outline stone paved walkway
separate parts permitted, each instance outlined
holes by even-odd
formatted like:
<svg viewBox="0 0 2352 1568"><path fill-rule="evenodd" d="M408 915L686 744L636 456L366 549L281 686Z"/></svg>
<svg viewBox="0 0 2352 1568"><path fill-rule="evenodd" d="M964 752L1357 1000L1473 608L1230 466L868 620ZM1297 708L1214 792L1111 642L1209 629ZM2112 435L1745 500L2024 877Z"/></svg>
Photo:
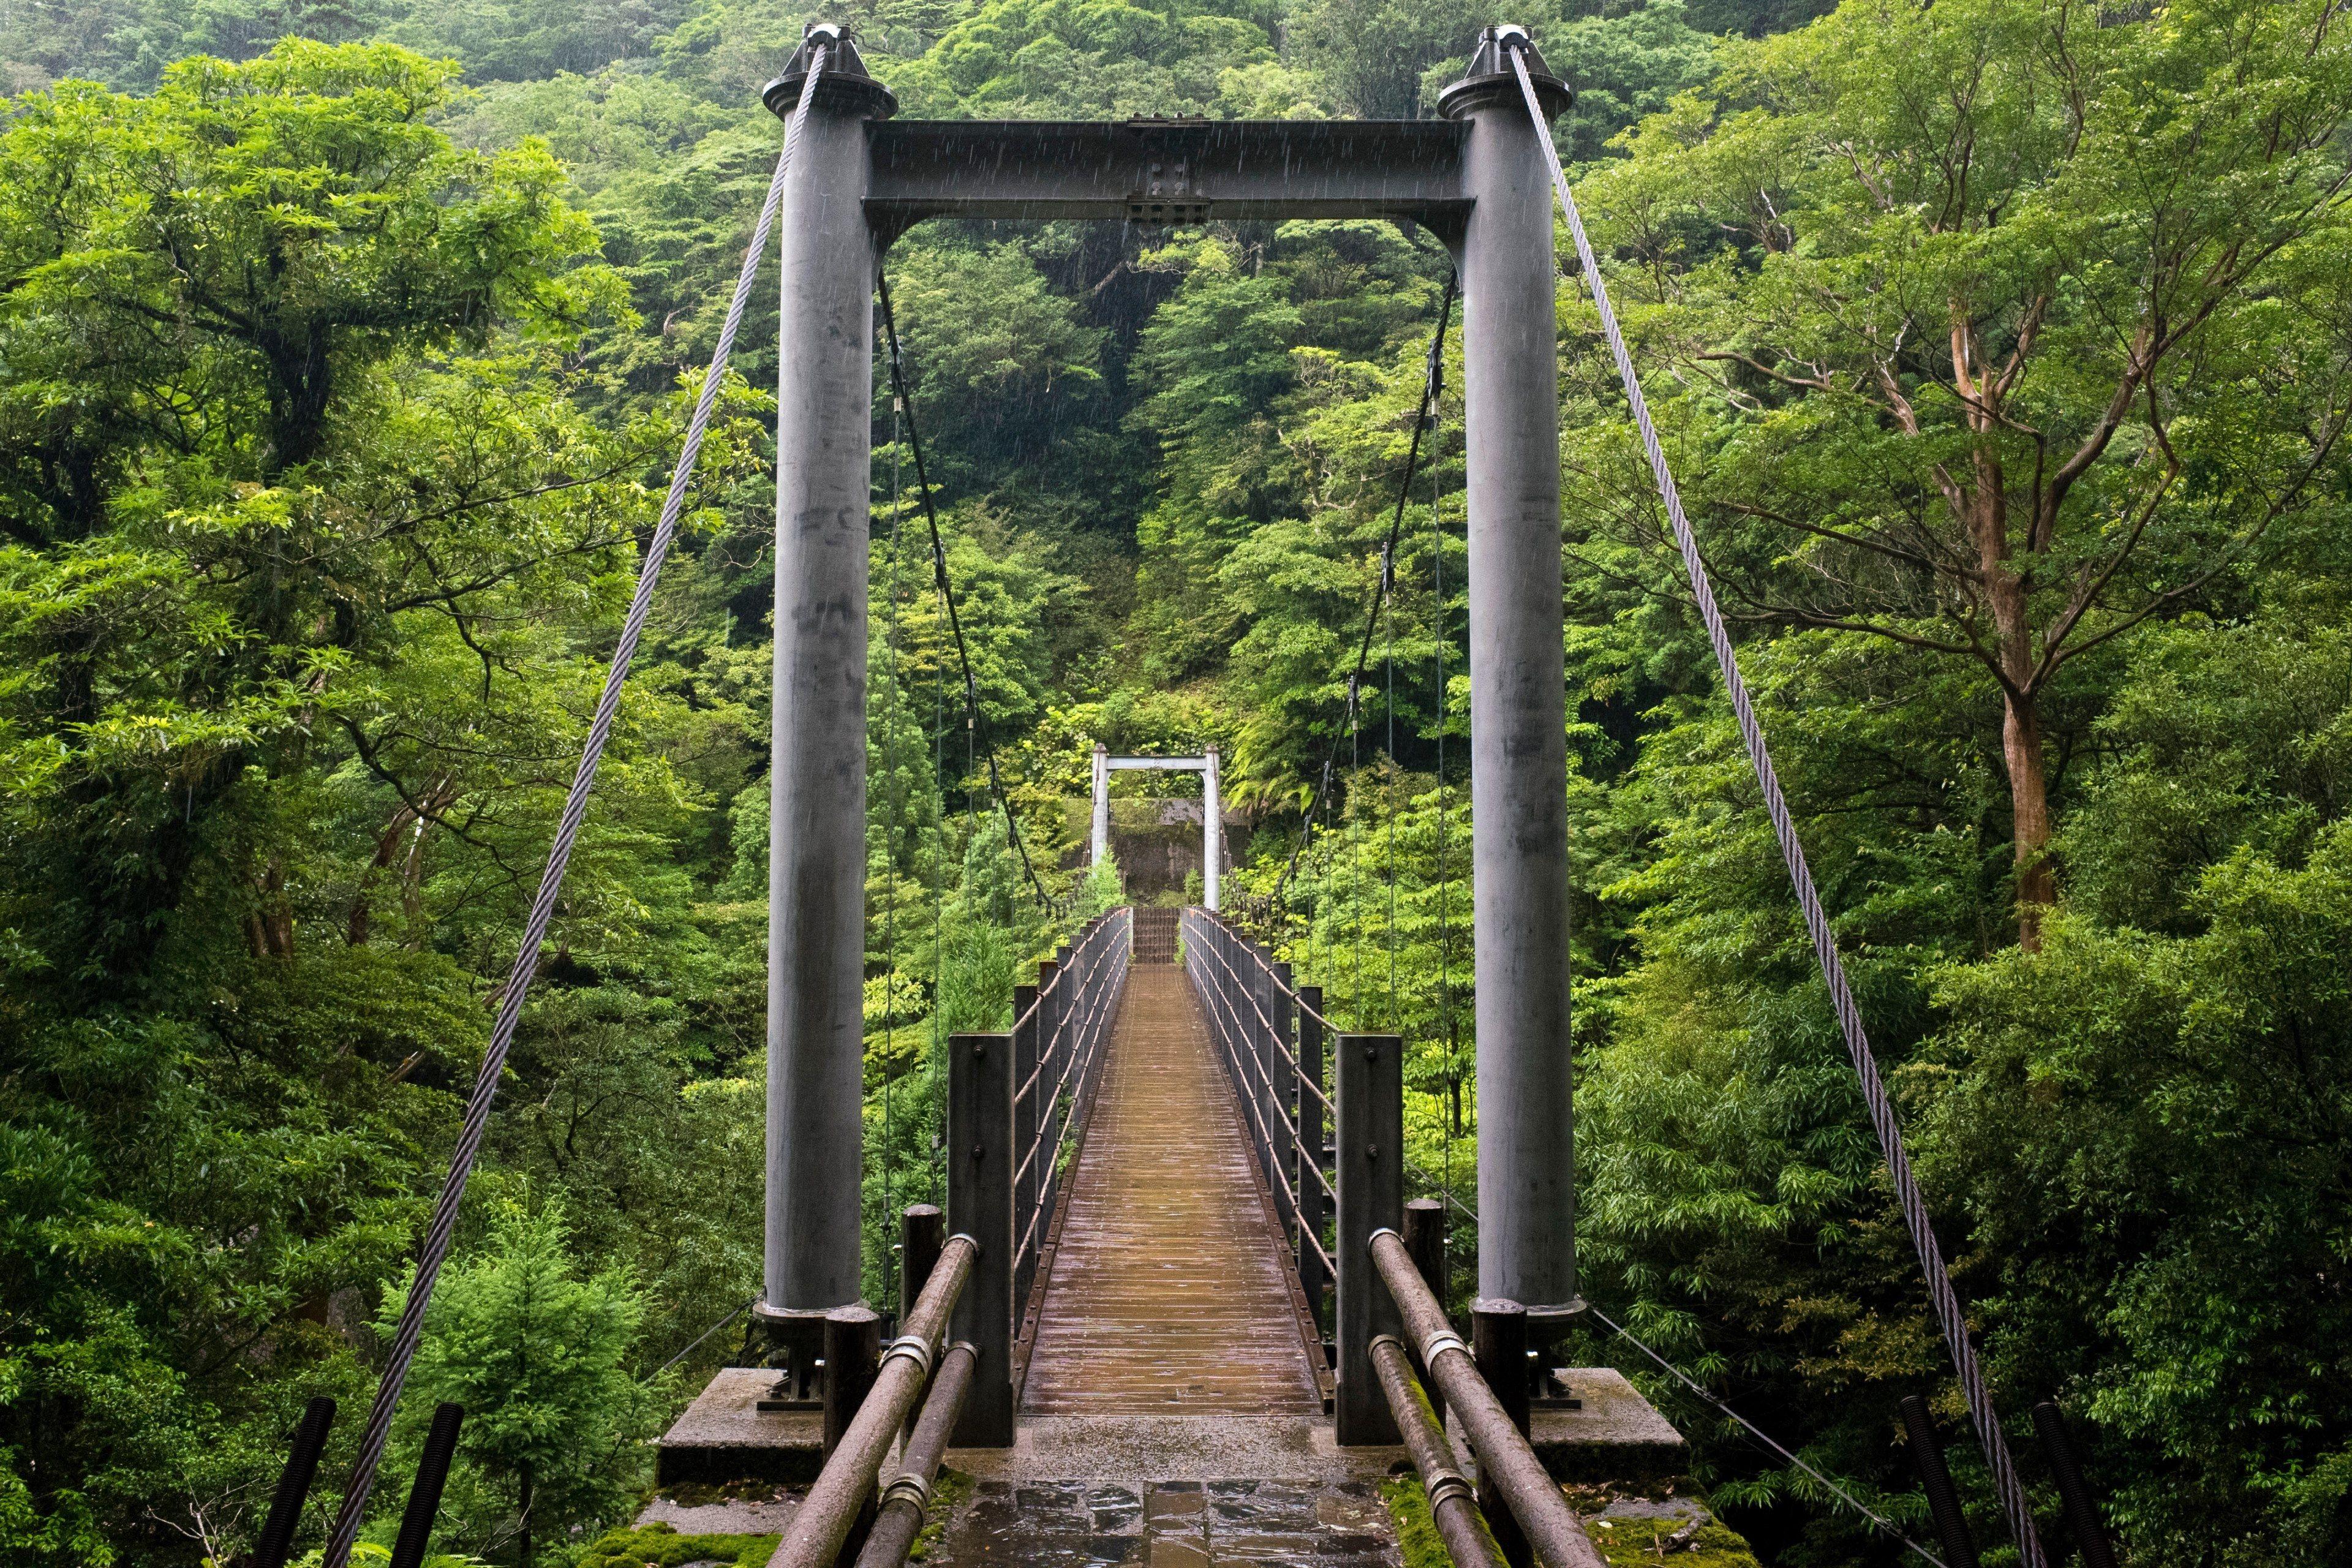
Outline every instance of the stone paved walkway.
<svg viewBox="0 0 2352 1568"><path fill-rule="evenodd" d="M1237 1479L1208 1482L1178 1480L1140 1487L1112 1483L982 1481L940 1549L925 1561L935 1564L1021 1563L1026 1568L1094 1568L1132 1563L1141 1568L1209 1568L1213 1564L1287 1565L1291 1568L1369 1568L1398 1563L1387 1511L1371 1482L1315 1483Z"/></svg>

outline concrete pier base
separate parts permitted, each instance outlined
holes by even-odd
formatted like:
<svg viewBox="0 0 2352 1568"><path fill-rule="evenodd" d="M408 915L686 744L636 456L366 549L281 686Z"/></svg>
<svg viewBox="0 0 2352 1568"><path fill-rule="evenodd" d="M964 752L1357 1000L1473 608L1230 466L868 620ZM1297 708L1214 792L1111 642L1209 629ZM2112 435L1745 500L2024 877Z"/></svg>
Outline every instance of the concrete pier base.
<svg viewBox="0 0 2352 1568"><path fill-rule="evenodd" d="M822 1461L822 1412L817 1410L759 1410L779 1377L774 1368L722 1368L657 1444L656 1485L666 1488L688 1483L720 1485L738 1480L808 1481L816 1476Z"/></svg>
<svg viewBox="0 0 2352 1568"><path fill-rule="evenodd" d="M1566 1381L1581 1405L1572 1409L1539 1405L1531 1412L1530 1440L1539 1458L1556 1479L1570 1483L1660 1480L1687 1473L1689 1447L1680 1433L1616 1369L1578 1368L1570 1370Z"/></svg>

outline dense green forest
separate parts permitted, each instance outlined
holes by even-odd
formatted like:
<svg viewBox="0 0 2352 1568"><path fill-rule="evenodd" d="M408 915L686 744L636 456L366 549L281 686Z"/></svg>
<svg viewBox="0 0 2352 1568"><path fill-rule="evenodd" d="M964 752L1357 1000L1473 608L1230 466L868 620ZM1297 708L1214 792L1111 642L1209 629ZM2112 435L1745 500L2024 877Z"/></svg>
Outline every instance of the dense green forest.
<svg viewBox="0 0 2352 1568"><path fill-rule="evenodd" d="M1996 1385L2029 1456L2022 1413L2058 1398L2129 1562L2267 1568L2352 1562L2352 52L2334 0L1547 0L1518 15L1580 93L1558 125ZM683 423L781 135L759 103L804 14L736 0L8 0L0 7L0 1560L26 1565L224 1562L249 1540L302 1404L364 1405ZM1447 402L1373 654L1360 732L1342 731L1355 655L1448 262L1431 238L1383 225L925 226L887 258L983 721L1024 838L1058 900L1040 908L980 786L901 424L877 403L870 694L868 1283L887 1304L892 1205L936 1194L940 1039L996 1025L1027 963L1078 915L1118 896L1084 879L1087 754L1217 743L1255 833L1238 900L1337 1010L1408 1037L1412 1141L1426 1180L1469 1189L1475 1086L1458 400ZM696 1339L752 1293L759 1268L773 296L759 294L581 846L388 1472L404 1477L425 1415L452 1396L476 1411L442 1540L497 1563L567 1563L647 1479L642 1443L742 1341ZM1565 532L1586 1292L1876 1508L1924 1515L1896 1441L1895 1400L1927 1394L1958 1437L1957 1397L1811 954L1588 300L1562 277ZM873 70L924 117L1427 115L1478 25L1460 0L860 0L848 13ZM1893 1563L1898 1552L1713 1413L1596 1332L1579 1354L1624 1365L1695 1439L1700 1478L1770 1561L1806 1568ZM1283 880L1323 757L1343 765L1330 828ZM359 1423L340 1423L306 1542L314 1545ZM1980 1539L2001 1539L1981 1469L1953 1449Z"/></svg>

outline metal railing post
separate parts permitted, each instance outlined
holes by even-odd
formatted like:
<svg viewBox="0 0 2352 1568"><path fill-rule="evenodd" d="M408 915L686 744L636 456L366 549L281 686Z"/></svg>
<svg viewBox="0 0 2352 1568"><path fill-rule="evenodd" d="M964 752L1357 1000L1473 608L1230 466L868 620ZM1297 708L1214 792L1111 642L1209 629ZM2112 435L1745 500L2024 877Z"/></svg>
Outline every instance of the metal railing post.
<svg viewBox="0 0 2352 1568"><path fill-rule="evenodd" d="M822 1405L822 1449L828 1457L838 1445L873 1384L880 1356L880 1315L864 1305L849 1305L830 1310L824 1320L824 1387Z"/></svg>
<svg viewBox="0 0 2352 1568"><path fill-rule="evenodd" d="M1531 1416L1528 1363L1529 1341L1527 1313L1522 1304L1506 1300L1480 1300L1472 1305L1473 1358L1483 1379L1522 1438L1529 1435ZM1509 1568L1528 1568L1532 1562L1531 1548L1489 1466L1482 1466L1475 1499Z"/></svg>
<svg viewBox="0 0 2352 1568"><path fill-rule="evenodd" d="M2063 1413L2054 1402L2045 1401L2034 1405L2032 1413L2033 1424L2059 1487L2069 1525L2085 1568L2115 1568L2116 1559L2084 1477L2076 1447Z"/></svg>
<svg viewBox="0 0 2352 1568"><path fill-rule="evenodd" d="M1436 1299L1443 1304L1447 1293L1445 1258L1445 1214L1442 1202L1420 1197L1405 1203L1400 1232L1420 1274Z"/></svg>
<svg viewBox="0 0 2352 1568"><path fill-rule="evenodd" d="M422 1568L438 1511L464 1415L463 1406L445 1401L436 1405L388 1563L388 1568Z"/></svg>
<svg viewBox="0 0 2352 1568"><path fill-rule="evenodd" d="M1399 1333L1401 1325L1395 1306L1378 1283L1369 1246L1373 1232L1400 1223L1403 1198L1402 1133L1402 1039L1396 1035L1341 1034L1335 1042L1339 1222L1336 1260L1339 1269L1337 1391L1335 1404L1336 1441L1344 1446L1395 1444L1400 1439L1370 1358L1370 1343L1378 1335Z"/></svg>
<svg viewBox="0 0 2352 1568"><path fill-rule="evenodd" d="M1306 985L1298 991L1303 1005L1297 1029L1299 1071L1294 1087L1297 1156L1295 1190L1299 1195L1303 1232L1310 1232L1319 1245L1328 1208L1320 1183L1325 1131L1322 1103L1309 1089L1320 1089L1324 1077L1324 1034L1321 987ZM1320 1255L1301 1237L1297 1250L1298 1277L1309 1307L1319 1325L1327 1322L1323 1295L1329 1283Z"/></svg>
<svg viewBox="0 0 2352 1568"><path fill-rule="evenodd" d="M828 1458L836 1451L875 1384L881 1354L880 1315L864 1305L848 1305L830 1310L824 1320L823 1339L825 1367L822 1417L823 1451ZM877 1494L870 1486L857 1506L842 1552L853 1554L861 1545L876 1514Z"/></svg>
<svg viewBox="0 0 2352 1568"><path fill-rule="evenodd" d="M901 1263L898 1310L901 1321L922 1291L947 1240L944 1215L938 1206L927 1204L910 1205L903 1211L901 1231Z"/></svg>
<svg viewBox="0 0 2352 1568"><path fill-rule="evenodd" d="M1403 1207L1403 1222L1399 1230L1419 1270L1433 1294L1443 1302L1447 1295L1445 1213L1442 1201L1420 1197L1407 1202Z"/></svg>
<svg viewBox="0 0 2352 1568"><path fill-rule="evenodd" d="M1899 1408L1906 1427L1914 1463L1920 1478L1949 1568L1979 1568L1979 1560L1926 1404L1919 1396L1910 1395L1901 1399Z"/></svg>
<svg viewBox="0 0 2352 1568"><path fill-rule="evenodd" d="M310 1400L295 1430L289 1454L251 1558L257 1568L282 1568L290 1553L293 1536L315 1475L337 1405L331 1397L317 1396Z"/></svg>
<svg viewBox="0 0 2352 1568"><path fill-rule="evenodd" d="M1011 1178L1018 1155L1012 1136L1012 1041L1004 1034L961 1034L950 1036L948 1164L949 1228L980 1243L971 1278L955 1303L952 1337L971 1342L978 1353L973 1387L957 1423L955 1443L961 1447L1000 1447L1012 1446L1013 1432L1013 1400L1012 1378L1013 1213Z"/></svg>

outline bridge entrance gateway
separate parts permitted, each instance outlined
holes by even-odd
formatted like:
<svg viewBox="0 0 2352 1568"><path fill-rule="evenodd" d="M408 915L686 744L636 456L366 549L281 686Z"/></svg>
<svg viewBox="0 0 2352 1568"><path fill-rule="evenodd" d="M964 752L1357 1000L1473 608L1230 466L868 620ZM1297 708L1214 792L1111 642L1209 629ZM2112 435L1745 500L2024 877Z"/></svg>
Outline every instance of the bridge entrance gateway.
<svg viewBox="0 0 2352 1568"><path fill-rule="evenodd" d="M663 1444L665 1481L806 1473L784 1450L816 1447L824 1459L774 1559L787 1568L902 1563L948 1445L1020 1521L1014 1543L976 1502L944 1557L1059 1556L1040 1534L1041 1485L1094 1485L1068 1547L1097 1560L1106 1497L1132 1499L1141 1540L1104 1561L1222 1561L1304 1556L1333 1566L1391 1562L1373 1485L1406 1447L1457 1563L1601 1563L1530 1445L1538 1355L1576 1311L1554 231L1547 124L1570 100L1519 27L1488 27L1433 121L908 122L840 28L814 25L764 101L791 125L782 184L764 1269L755 1316L787 1367L724 1370ZM949 1038L945 1211L908 1211L898 1335L885 1354L860 1289L862 1130L868 558L875 304L889 245L929 217L1189 224L1212 219L1388 219L1428 228L1451 252L1463 306L1478 1127L1477 1360L1444 1319L1444 1213L1404 1203L1402 1040L1331 1030L1318 994L1219 915L1223 854L1219 758L1092 755L1092 859L1108 854L1109 774L1127 769L1202 773L1202 907L1103 914L1014 990L1012 1032ZM1551 1435L1645 1471L1679 1469L1680 1437L1613 1372L1576 1374L1588 1413L1553 1386ZM1264 1479L1306 1489L1203 1507L1203 1483L1254 1489ZM1443 1394L1461 1437L1438 1431L1419 1381Z"/></svg>
<svg viewBox="0 0 2352 1568"><path fill-rule="evenodd" d="M1543 130L1532 122L1509 55L1526 50L1536 96L1555 114L1570 98L1517 28L1488 27L1434 121L901 121L895 99L837 29L817 26L764 99L781 115L808 98L783 186L771 848L768 1173L762 1319L779 1334L812 1344L824 1312L860 1297L858 1190L861 1126L867 552L874 293L885 251L910 226L931 217L1192 223L1209 218L1389 218L1424 226L1452 251L1461 280L1465 421L1476 1037L1480 1094L1478 1293L1524 1303L1538 1324L1577 1309L1569 1012L1566 790L1553 216Z"/></svg>
<svg viewBox="0 0 2352 1568"><path fill-rule="evenodd" d="M1203 774L1202 819L1202 906L1213 912L1221 909L1220 879L1223 852L1219 748L1211 743L1201 757L1150 758L1111 755L1105 745L1097 743L1093 753L1091 813L1090 865L1099 865L1108 854L1110 818L1108 787L1111 771L1197 771Z"/></svg>

